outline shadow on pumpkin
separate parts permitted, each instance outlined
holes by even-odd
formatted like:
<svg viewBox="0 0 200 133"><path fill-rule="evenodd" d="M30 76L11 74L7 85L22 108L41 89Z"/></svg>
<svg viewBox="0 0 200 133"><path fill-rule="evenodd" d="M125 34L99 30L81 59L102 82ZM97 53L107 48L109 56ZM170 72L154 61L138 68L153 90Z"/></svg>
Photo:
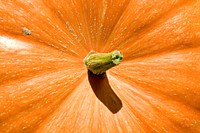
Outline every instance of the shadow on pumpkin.
<svg viewBox="0 0 200 133"><path fill-rule="evenodd" d="M89 82L93 91L98 99L114 114L118 112L122 107L122 103L118 96L115 93L112 89L109 83L106 73L99 75L98 76L93 74L92 72L88 71L88 76Z"/></svg>

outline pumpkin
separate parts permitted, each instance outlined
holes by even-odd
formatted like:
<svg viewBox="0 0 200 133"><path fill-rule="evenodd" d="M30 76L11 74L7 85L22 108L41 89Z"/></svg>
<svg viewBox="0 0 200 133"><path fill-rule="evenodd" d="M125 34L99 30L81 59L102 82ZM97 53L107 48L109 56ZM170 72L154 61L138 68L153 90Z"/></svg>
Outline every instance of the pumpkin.
<svg viewBox="0 0 200 133"><path fill-rule="evenodd" d="M0 120L0 132L5 133L10 132L14 133L23 132L51 132L60 133L64 132L68 133L72 132L83 133L109 132L113 133L144 132L157 132L161 133L168 132L200 132L200 41L200 1L196 0L6 0L0 0ZM99 53L109 53L116 50L120 51L123 56L121 63L98 75L88 71L83 59L92 51Z"/></svg>

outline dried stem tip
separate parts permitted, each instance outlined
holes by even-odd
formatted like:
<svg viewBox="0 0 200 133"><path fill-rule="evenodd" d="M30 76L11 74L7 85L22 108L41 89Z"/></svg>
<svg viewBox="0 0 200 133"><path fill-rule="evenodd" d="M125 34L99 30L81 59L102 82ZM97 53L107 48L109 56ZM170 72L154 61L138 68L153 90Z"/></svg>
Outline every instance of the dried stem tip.
<svg viewBox="0 0 200 133"><path fill-rule="evenodd" d="M115 50L115 51L108 53L97 53L93 51L88 54L85 58L84 61L87 68L89 70L94 74L97 75L104 73L107 70L117 65L122 61L123 57L123 56L120 52L120 51Z"/></svg>

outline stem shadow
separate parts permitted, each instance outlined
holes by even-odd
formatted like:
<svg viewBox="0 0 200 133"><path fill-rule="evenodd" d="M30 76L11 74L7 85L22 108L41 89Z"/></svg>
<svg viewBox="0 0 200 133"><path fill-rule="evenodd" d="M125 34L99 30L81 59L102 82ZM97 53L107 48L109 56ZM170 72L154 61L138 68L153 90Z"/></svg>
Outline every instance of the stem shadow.
<svg viewBox="0 0 200 133"><path fill-rule="evenodd" d="M90 71L88 71L88 79L92 89L93 89L93 91L98 99L114 114L118 112L122 107L122 102L112 89L109 83L106 73L99 75L95 75Z"/></svg>

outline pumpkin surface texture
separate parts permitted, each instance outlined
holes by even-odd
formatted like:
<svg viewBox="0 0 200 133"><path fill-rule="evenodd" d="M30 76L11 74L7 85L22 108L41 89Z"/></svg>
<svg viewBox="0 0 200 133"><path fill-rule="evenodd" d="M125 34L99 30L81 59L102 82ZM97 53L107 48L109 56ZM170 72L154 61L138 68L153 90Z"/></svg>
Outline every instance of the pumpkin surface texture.
<svg viewBox="0 0 200 133"><path fill-rule="evenodd" d="M196 133L200 132L200 23L200 0L0 0L0 133L19 133L23 132L56 133L135 133ZM100 53L108 53L117 50L124 55L121 63L98 76L88 71L84 62L85 57L92 51Z"/></svg>

